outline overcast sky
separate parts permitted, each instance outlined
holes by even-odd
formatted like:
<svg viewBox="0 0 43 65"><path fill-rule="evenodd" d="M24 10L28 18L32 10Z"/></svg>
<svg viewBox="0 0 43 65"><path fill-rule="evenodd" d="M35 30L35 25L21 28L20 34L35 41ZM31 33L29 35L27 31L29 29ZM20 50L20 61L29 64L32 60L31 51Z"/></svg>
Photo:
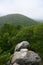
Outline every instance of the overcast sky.
<svg viewBox="0 0 43 65"><path fill-rule="evenodd" d="M0 0L0 16L6 15L9 14L13 14L17 13L22 14L34 19L43 19L43 0Z"/></svg>

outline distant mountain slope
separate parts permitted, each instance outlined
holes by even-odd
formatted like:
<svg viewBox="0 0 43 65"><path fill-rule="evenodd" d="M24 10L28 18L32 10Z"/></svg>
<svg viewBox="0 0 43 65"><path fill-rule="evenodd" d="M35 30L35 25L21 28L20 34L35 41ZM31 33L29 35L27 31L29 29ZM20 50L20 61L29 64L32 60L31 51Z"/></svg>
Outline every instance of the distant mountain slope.
<svg viewBox="0 0 43 65"><path fill-rule="evenodd" d="M12 23L16 25L34 25L38 23L36 21L29 18L23 15L19 14L11 14L9 15L5 15L7 16L0 17L0 25L6 23Z"/></svg>

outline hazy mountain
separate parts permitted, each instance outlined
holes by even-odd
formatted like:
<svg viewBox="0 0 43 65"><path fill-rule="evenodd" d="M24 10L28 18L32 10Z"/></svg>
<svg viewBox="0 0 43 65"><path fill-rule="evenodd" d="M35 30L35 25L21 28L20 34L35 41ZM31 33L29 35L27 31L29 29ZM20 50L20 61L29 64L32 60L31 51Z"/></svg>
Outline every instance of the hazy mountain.
<svg viewBox="0 0 43 65"><path fill-rule="evenodd" d="M19 14L11 14L9 15L8 15L0 17L0 25L6 23L11 23L17 25L34 25L38 23L34 20L23 15Z"/></svg>

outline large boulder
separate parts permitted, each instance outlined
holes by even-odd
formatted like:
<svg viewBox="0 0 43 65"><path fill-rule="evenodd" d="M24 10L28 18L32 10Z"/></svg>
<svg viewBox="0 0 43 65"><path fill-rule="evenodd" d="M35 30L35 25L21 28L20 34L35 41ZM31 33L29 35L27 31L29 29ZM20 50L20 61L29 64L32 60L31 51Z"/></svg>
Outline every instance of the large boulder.
<svg viewBox="0 0 43 65"><path fill-rule="evenodd" d="M8 61L7 65L39 65L39 64L41 60L40 56L36 53L33 51L27 49L27 48L29 45L30 44L26 41L24 41L16 45L14 54L13 55L10 60L11 61Z"/></svg>
<svg viewBox="0 0 43 65"><path fill-rule="evenodd" d="M15 48L15 51L18 51L23 48L27 48L29 46L29 42L25 41L21 41L23 42L18 43Z"/></svg>
<svg viewBox="0 0 43 65"><path fill-rule="evenodd" d="M39 63L41 60L40 56L36 53L32 51L28 51L28 49L21 49L20 51L16 51L13 56L11 60L11 64L15 65L15 63L21 65L25 65L23 64L27 65L25 64L29 65L33 65L32 64L36 65L39 64Z"/></svg>

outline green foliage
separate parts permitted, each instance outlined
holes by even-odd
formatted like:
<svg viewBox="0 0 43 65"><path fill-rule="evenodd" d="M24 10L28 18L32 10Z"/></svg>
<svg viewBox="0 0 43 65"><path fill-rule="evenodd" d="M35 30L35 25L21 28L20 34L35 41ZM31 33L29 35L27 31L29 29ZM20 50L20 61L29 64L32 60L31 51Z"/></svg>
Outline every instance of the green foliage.
<svg viewBox="0 0 43 65"><path fill-rule="evenodd" d="M6 51L12 48L13 44L11 41L13 40L11 40L13 36L14 37L15 37L17 33L20 29L19 26L15 26L8 24L3 24L5 25L1 28L0 33L0 46L2 50L3 48L3 51Z"/></svg>
<svg viewBox="0 0 43 65"><path fill-rule="evenodd" d="M29 50L30 48L30 50L34 50L35 52L39 53L39 54L41 57L43 61L43 24L36 25L32 26L21 26L19 25L17 26L9 24L5 24L1 27L0 32L0 65L6 65L5 61L6 63L7 61L10 57L11 55L14 51L15 45L20 42L24 40L28 41L30 44Z"/></svg>
<svg viewBox="0 0 43 65"><path fill-rule="evenodd" d="M11 54L6 52L6 53L1 54L0 57L0 65L6 65L7 61L8 61L11 55Z"/></svg>

